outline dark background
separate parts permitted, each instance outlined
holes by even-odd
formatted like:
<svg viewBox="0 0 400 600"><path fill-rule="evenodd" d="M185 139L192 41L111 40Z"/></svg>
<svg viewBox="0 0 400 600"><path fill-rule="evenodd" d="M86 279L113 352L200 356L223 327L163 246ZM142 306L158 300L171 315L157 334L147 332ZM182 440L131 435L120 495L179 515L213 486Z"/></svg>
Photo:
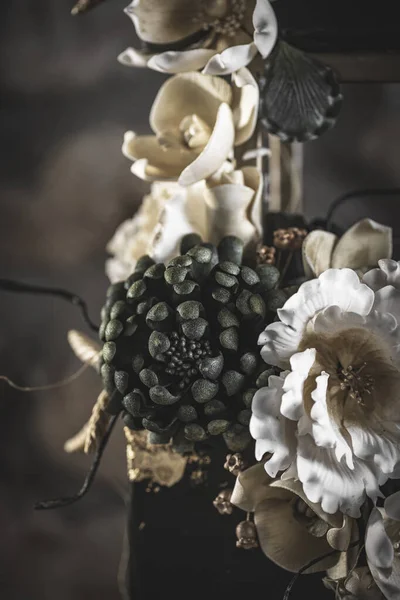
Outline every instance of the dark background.
<svg viewBox="0 0 400 600"><path fill-rule="evenodd" d="M119 152L124 130L148 131L149 108L163 77L155 72L129 69L118 64L115 57L135 40L132 24L121 11L128 0L111 0L82 18L70 18L71 0L2 0L0 7L0 201L0 276L65 287L85 297L96 321L108 282L104 274L105 246L119 223L133 214L147 186L130 174L129 163ZM0 381L0 596L2 600L113 600L119 598L116 581L124 529L126 480L124 449L120 427L114 433L92 493L76 506L37 514L31 509L35 500L72 493L79 487L89 463L87 457L64 455L63 442L85 422L101 386L95 373L87 372L71 385L52 391L26 394L12 390ZM140 520L147 524L138 536L138 561L147 600L164 595L195 598L200 589L207 589L210 598L224 597L262 588L271 600L280 599L289 575L272 566L256 551L246 553L234 549L234 525L239 519L239 513L230 521L218 516L210 501L215 494L213 489L182 487L152 495L140 490ZM400 93L397 86L346 85L343 112L336 128L305 148L304 198L308 217L323 217L335 196L358 187L390 187L399 184ZM43 385L66 377L80 366L67 346L66 335L69 328L84 328L78 310L59 300L1 293L0 373L23 385ZM344 227L367 215L397 227L399 199L366 199L346 204L336 215ZM311 590L306 577L297 590L299 596ZM318 582L313 590L322 594Z"/></svg>

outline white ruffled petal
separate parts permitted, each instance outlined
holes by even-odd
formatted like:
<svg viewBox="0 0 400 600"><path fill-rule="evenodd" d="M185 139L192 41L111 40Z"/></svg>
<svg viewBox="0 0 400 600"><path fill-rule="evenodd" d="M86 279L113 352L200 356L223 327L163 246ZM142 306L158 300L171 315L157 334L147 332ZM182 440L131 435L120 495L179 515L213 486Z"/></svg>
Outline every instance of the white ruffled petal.
<svg viewBox="0 0 400 600"><path fill-rule="evenodd" d="M393 472L396 466L400 461L400 430L397 431L397 435L388 431L391 425L389 422L386 428L378 422L376 423L377 431L376 431L364 424L358 425L348 425L345 423L346 428L351 437L353 450L354 454L360 459L373 461L382 472L389 475Z"/></svg>
<svg viewBox="0 0 400 600"><path fill-rule="evenodd" d="M248 65L255 57L258 51L256 46L253 42L249 44L246 44L229 47L218 54L215 54L209 59L202 72L203 74L212 75L226 75L231 74Z"/></svg>
<svg viewBox="0 0 400 600"><path fill-rule="evenodd" d="M361 283L356 273L349 269L329 269L320 275L318 279L305 282L300 288L298 292L292 296L278 312L278 316L285 326L276 328L276 324L269 325L258 340L267 347L260 352L267 363L270 357L275 361L270 364L287 365L287 359L297 351L299 343L308 324L319 312L328 307L335 305L345 311L366 315L370 312L374 302L374 292L366 285Z"/></svg>
<svg viewBox="0 0 400 600"><path fill-rule="evenodd" d="M283 385L284 394L282 400L281 412L286 418L297 421L304 415L303 398L303 392L304 384L309 375L310 370L315 361L316 354L316 350L312 348L296 354L290 358L291 371L287 376Z"/></svg>
<svg viewBox="0 0 400 600"><path fill-rule="evenodd" d="M149 58L147 66L157 71L167 73L179 73L191 71L196 71L203 68L212 58L217 52L214 50L200 48L186 51L169 51L156 55L154 55Z"/></svg>
<svg viewBox="0 0 400 600"><path fill-rule="evenodd" d="M264 59L268 57L272 50L276 42L278 33L278 26L276 17L273 8L268 0L257 0L256 6L253 14L254 36L254 41L260 53Z"/></svg>
<svg viewBox="0 0 400 600"><path fill-rule="evenodd" d="M288 421L280 412L283 391L282 387L284 382L285 372L278 377L273 375L269 379L268 386L257 391L252 401L252 417L250 423L250 433L256 440L256 459L261 461L265 453L273 453L272 457L265 463L265 469L269 476L274 478L279 471L287 469L290 465L295 455L296 438L295 433L295 423Z"/></svg>
<svg viewBox="0 0 400 600"><path fill-rule="evenodd" d="M354 461L354 470L350 469L343 459L338 463L334 450L318 447L309 434L298 438L297 474L303 484L304 492L313 503L321 503L323 510L331 515L339 510L348 515L356 518L360 516L360 507L363 503L367 494L374 502L380 494L379 487L387 478L378 476L373 466L360 460Z"/></svg>
<svg viewBox="0 0 400 600"><path fill-rule="evenodd" d="M394 559L394 552L393 545L385 530L383 516L380 510L375 507L371 512L367 526L365 540L365 546L368 562L375 567L382 569L386 569L391 567Z"/></svg>

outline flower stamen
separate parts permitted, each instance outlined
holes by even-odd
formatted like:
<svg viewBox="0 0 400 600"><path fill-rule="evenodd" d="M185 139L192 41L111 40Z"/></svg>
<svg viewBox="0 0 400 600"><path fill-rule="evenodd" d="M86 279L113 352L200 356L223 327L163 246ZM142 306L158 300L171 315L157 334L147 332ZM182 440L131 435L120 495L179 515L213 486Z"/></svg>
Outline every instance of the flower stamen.
<svg viewBox="0 0 400 600"><path fill-rule="evenodd" d="M204 30L212 29L217 33L230 37L233 37L241 27L244 19L246 7L246 0L202 0L201 5L201 10L200 15L196 17L196 21L200 22Z"/></svg>
<svg viewBox="0 0 400 600"><path fill-rule="evenodd" d="M207 356L212 356L211 346L209 340L202 340L198 341L190 340L184 335L180 335L176 332L172 332L170 339L171 345L168 351L165 353L168 357L170 362L167 365L165 372L179 380L178 386L181 390L188 386L194 377L198 375L198 369L197 365L198 361Z"/></svg>
<svg viewBox="0 0 400 600"><path fill-rule="evenodd" d="M362 372L367 365L365 361L358 367L354 368L351 364L346 368L339 368L338 374L340 381L340 389L344 391L348 389L350 398L356 401L359 405L364 406L363 395L366 394L371 395L374 388L374 379L369 375L362 374Z"/></svg>

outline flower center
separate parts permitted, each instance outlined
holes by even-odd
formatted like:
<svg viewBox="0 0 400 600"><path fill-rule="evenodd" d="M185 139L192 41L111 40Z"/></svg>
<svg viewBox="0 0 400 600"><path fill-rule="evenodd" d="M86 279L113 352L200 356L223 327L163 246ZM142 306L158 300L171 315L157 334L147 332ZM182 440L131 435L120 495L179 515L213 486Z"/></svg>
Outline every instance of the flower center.
<svg viewBox="0 0 400 600"><path fill-rule="evenodd" d="M356 367L350 365L346 368L342 368L339 366L338 371L338 375L340 382L340 388L343 390L348 390L350 398L357 402L359 405L365 406L364 400L366 394L370 396L374 388L374 380L371 375L365 374L363 372L368 363L364 362L360 366Z"/></svg>
<svg viewBox="0 0 400 600"><path fill-rule="evenodd" d="M244 19L246 6L246 0L201 0L201 15L196 19L201 22L204 29L212 28L217 33L231 37L235 35L240 28Z"/></svg>
<svg viewBox="0 0 400 600"><path fill-rule="evenodd" d="M170 361L167 365L165 372L178 380L178 386L181 390L188 386L193 379L198 375L198 361L207 356L212 356L211 346L209 340L202 340L198 341L190 340L184 335L173 331L170 337L170 348L165 354L169 357Z"/></svg>
<svg viewBox="0 0 400 600"><path fill-rule="evenodd" d="M191 149L195 150L204 148L209 141L212 131L208 124L197 115L193 114L194 115L187 116L181 121L180 128L185 144Z"/></svg>

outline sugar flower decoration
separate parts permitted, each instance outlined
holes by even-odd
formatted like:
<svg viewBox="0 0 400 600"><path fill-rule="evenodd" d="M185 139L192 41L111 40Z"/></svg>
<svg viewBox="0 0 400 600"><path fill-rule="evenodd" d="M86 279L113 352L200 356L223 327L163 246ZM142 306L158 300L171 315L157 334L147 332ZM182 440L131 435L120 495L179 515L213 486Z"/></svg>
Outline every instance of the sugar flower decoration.
<svg viewBox="0 0 400 600"><path fill-rule="evenodd" d="M374 508L369 518L366 531L365 546L368 564L376 584L382 592L387 600L397 600L400 596L400 556L399 552L400 546L400 492L397 492L385 499L384 508Z"/></svg>
<svg viewBox="0 0 400 600"><path fill-rule="evenodd" d="M132 48L127 49L118 57L122 64L139 67L147 66L158 71L173 73L203 69L204 73L215 75L230 74L249 64L259 52L264 59L268 56L274 47L277 37L277 21L269 0L133 0L126 10L127 15L132 19L137 33L143 44L143 52Z"/></svg>
<svg viewBox="0 0 400 600"><path fill-rule="evenodd" d="M370 219L363 219L348 229L340 239L333 233L321 230L315 230L309 233L303 244L303 260L305 273L310 277L318 276L329 268L342 268L346 267L356 270L365 271L378 264L378 260L391 258L393 249L392 232L391 228L380 224Z"/></svg>
<svg viewBox="0 0 400 600"><path fill-rule="evenodd" d="M300 482L292 479L284 481L270 478L260 463L240 473L237 479L231 499L231 503L246 511L254 513L254 520L261 548L267 557L281 567L290 571L296 572L309 562L328 553L334 549L340 551L318 562L306 572L311 573L335 568L335 576L339 577L347 574L346 552L356 531L356 524L352 519L340 513L328 514L323 511L320 505L311 503L305 495Z"/></svg>
<svg viewBox="0 0 400 600"><path fill-rule="evenodd" d="M107 250L114 256L106 261L106 273L112 283L125 280L133 271L139 258L146 253L157 262L167 262L179 254L179 248L182 237L189 233L194 233L216 245L226 235L234 235L241 238L246 245L256 243L262 232L261 217L262 187L262 177L255 167L246 167L241 170L225 173L207 184L203 181L191 186L184 188L173 182L153 183L150 194L145 197L139 210L135 216L120 225L108 245Z"/></svg>
<svg viewBox="0 0 400 600"><path fill-rule="evenodd" d="M266 471L272 477L285 470L283 477L296 477L302 482L305 494L314 503L321 503L324 511L332 515L338 510L357 517L367 494L374 502L380 494L379 488L389 477L396 477L400 458L400 397L398 391L400 383L400 331L398 324L400 317L399 292L389 281L398 285L400 268L394 261L380 261L380 268L367 274L363 284L354 271L349 269L328 269L319 278L304 283L278 312L280 321L269 325L259 339L262 357L267 363L289 370L269 379L269 386L258 391L253 400L250 430L256 440L256 456L259 461L268 451L274 454L265 464ZM366 284L374 282L376 291Z"/></svg>
<svg viewBox="0 0 400 600"><path fill-rule="evenodd" d="M177 75L166 81L160 89L152 108L150 116L150 124L155 136L137 136L131 131L126 133L122 150L125 156L133 161L132 172L142 179L151 181L158 180L178 180L181 186L188 186L204 179L208 179L223 168L232 170L227 161L232 156L233 148L246 142L254 132L258 109L258 85L247 69L243 69L233 76L231 85L223 79L193 72Z"/></svg>

